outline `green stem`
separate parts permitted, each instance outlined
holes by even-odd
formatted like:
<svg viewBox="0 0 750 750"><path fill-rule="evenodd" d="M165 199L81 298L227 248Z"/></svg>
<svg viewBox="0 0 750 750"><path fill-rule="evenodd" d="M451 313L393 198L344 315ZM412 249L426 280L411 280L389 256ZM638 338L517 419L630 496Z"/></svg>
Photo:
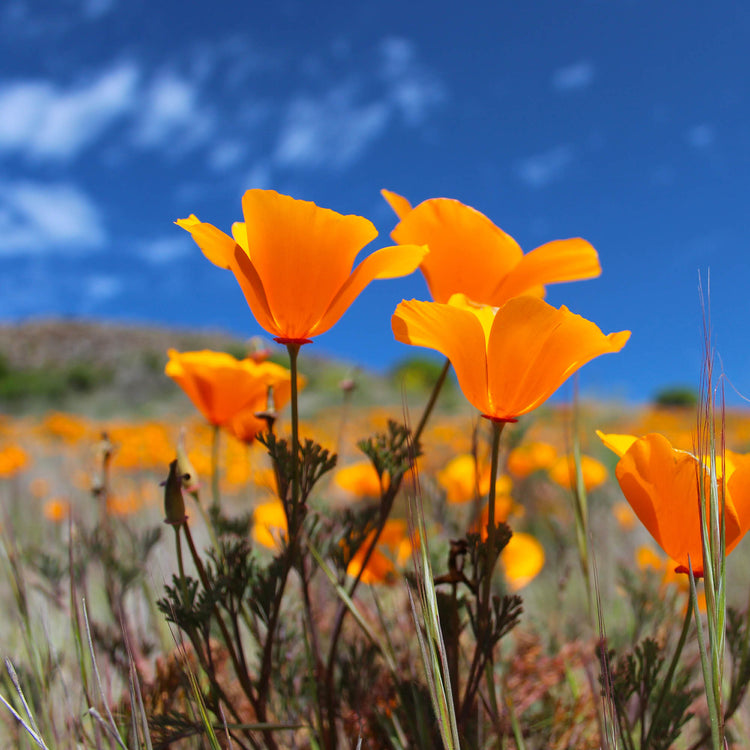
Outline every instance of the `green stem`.
<svg viewBox="0 0 750 750"><path fill-rule="evenodd" d="M212 498L213 506L217 511L220 507L219 472L220 427L217 425L213 425L211 458L212 476Z"/></svg>
<svg viewBox="0 0 750 750"><path fill-rule="evenodd" d="M431 414L451 366L450 360L446 359L444 366L434 386L429 399L424 409L419 422L413 434L412 440L416 445L424 429Z"/></svg>
<svg viewBox="0 0 750 750"><path fill-rule="evenodd" d="M290 359L291 385L292 453L292 486L290 536L296 535L296 524L298 520L300 496L299 457L299 427L298 404L298 378L297 361L300 347L300 343L288 343L287 348Z"/></svg>
<svg viewBox="0 0 750 750"><path fill-rule="evenodd" d="M651 715L651 719L649 729L645 741L641 746L645 748L650 747L651 736L664 701L671 688L672 680L687 638L691 622L693 610L693 598L689 597L684 621L680 637L661 690L655 707Z"/></svg>

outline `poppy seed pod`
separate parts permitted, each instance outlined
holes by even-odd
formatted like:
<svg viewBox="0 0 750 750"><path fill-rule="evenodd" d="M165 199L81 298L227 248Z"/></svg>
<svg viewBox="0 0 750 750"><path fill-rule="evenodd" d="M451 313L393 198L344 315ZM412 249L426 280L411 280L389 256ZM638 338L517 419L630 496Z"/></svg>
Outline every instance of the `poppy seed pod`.
<svg viewBox="0 0 750 750"><path fill-rule="evenodd" d="M170 464L168 477L163 484L165 489L164 494L165 523L176 526L185 523L187 519L182 491L183 478L180 474L178 461L175 458Z"/></svg>

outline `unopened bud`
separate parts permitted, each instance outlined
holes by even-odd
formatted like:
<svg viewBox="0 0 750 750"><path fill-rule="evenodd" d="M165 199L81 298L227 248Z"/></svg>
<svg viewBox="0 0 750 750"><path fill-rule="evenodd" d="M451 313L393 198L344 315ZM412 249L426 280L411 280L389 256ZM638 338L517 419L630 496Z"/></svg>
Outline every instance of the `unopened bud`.
<svg viewBox="0 0 750 750"><path fill-rule="evenodd" d="M181 478L183 489L193 495L197 493L199 489L199 478L197 473L190 461L185 446L185 427L180 430L177 447L177 452L178 471Z"/></svg>
<svg viewBox="0 0 750 750"><path fill-rule="evenodd" d="M178 460L174 459L170 464L168 477L163 484L165 488L164 497L165 518L164 522L171 525L179 525L185 523L187 519L182 491L183 478L180 474Z"/></svg>

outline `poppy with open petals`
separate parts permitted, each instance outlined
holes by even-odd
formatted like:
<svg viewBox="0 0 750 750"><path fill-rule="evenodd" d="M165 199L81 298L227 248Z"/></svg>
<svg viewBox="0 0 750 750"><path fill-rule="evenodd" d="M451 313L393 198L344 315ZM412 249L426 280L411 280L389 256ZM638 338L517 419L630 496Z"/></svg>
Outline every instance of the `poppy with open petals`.
<svg viewBox="0 0 750 750"><path fill-rule="evenodd" d="M268 389L272 387L275 406L279 410L289 400L291 391L289 370L270 362L257 363L250 359L238 360L228 353L206 350L181 353L170 348L165 373L177 382L195 406L210 424L217 426L225 426L229 420L245 410L258 411L266 408ZM265 425L259 421L260 431Z"/></svg>
<svg viewBox="0 0 750 750"><path fill-rule="evenodd" d="M616 476L625 497L635 513L665 553L677 563L676 571L687 573L691 563L695 576L703 575L703 559L701 535L699 475L708 492L708 471L706 465L690 453L675 449L663 435L655 433L639 438L628 435L598 434L600 439L620 457L616 470ZM725 546L727 554L732 551L750 527L750 458L728 453L723 469L717 460L717 470L725 473ZM719 488L723 484L719 477Z"/></svg>
<svg viewBox="0 0 750 750"><path fill-rule="evenodd" d="M427 247L407 246L386 247L371 254L352 270L355 258L361 249L377 236L377 231L370 221L361 216L346 215L269 190L247 190L242 201L245 221L233 224L231 237L210 224L200 222L195 215L175 222L189 232L209 260L219 266L232 270L258 323L282 343L304 343L330 329L371 281L408 275L417 268L427 252Z"/></svg>
<svg viewBox="0 0 750 750"><path fill-rule="evenodd" d="M452 362L464 397L485 416L496 421L512 421L536 408L549 398L566 379L589 361L602 354L620 351L630 336L629 330L606 335L593 323L563 307L557 309L532 295L512 298L496 311L492 307L472 305L464 295L453 295L450 304L412 300L400 302L392 318L394 337L403 343L432 348L446 356Z"/></svg>
<svg viewBox="0 0 750 750"><path fill-rule="evenodd" d="M447 303L454 293L462 293L475 302L499 306L512 297L522 294L544 295L544 285L593 278L602 274L597 252L588 242L580 238L552 241L524 254L517 242L479 211L456 200L444 198L429 199L413 208L404 197L383 189L383 195L401 220L390 236L400 244L427 244L431 250L420 265L434 301Z"/></svg>

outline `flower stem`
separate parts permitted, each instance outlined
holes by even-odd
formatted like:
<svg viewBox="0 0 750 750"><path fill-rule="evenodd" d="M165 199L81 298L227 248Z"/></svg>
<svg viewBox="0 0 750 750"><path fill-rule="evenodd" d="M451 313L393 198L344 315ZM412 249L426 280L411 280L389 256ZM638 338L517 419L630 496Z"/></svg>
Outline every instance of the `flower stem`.
<svg viewBox="0 0 750 750"><path fill-rule="evenodd" d="M220 427L213 424L211 457L212 497L213 506L217 511L220 507L219 472Z"/></svg>

